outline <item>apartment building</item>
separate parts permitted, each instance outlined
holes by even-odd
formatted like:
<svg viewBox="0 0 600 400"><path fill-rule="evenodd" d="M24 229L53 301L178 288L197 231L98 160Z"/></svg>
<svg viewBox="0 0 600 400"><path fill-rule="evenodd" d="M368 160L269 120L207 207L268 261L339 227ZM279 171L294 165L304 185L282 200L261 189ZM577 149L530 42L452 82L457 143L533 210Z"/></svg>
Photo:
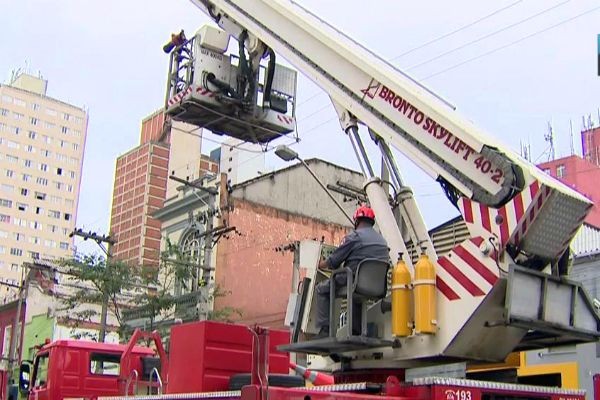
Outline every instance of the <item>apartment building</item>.
<svg viewBox="0 0 600 400"><path fill-rule="evenodd" d="M7 301L15 294L9 290L11 284L17 284L21 277L21 263L38 258L58 258L72 255L72 239L68 237L75 225L88 120L87 111L81 108L47 96L47 80L23 73L14 77L8 85L0 85L0 281L6 284L0 286L0 302Z"/></svg>

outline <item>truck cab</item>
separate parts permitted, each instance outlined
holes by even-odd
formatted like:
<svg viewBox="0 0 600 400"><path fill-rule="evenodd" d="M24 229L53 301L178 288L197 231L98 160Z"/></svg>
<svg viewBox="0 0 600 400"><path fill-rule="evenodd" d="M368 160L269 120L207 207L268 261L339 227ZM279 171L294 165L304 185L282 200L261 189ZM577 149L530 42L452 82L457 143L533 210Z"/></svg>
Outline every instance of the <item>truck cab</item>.
<svg viewBox="0 0 600 400"><path fill-rule="evenodd" d="M92 398L123 394L125 386L140 378L149 375L150 371L144 371L153 363L146 361L154 359L154 351L150 348L135 346L127 356L129 362L123 362L122 355L127 352L128 345L124 345L75 340L58 340L42 347L35 356L33 362L24 362L21 366L19 376L19 388L21 393L27 395L29 399L44 400L57 400L70 397L85 398ZM123 377L131 377L131 381L123 381Z"/></svg>

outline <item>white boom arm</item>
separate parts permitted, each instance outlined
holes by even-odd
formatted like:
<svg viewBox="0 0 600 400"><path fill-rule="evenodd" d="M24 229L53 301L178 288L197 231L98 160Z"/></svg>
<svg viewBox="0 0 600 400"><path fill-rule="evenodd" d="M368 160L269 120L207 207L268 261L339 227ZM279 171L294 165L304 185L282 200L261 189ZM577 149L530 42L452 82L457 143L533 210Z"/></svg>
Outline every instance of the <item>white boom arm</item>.
<svg viewBox="0 0 600 400"><path fill-rule="evenodd" d="M539 270L561 258L592 205L581 195L549 177L464 119L448 104L390 64L304 8L289 0L191 0L229 34L243 41L251 58L263 55L266 46L287 60L317 84L330 96L336 107L367 126L376 136L403 153L444 186L459 208L470 231L471 238L453 249L450 254L438 259L436 264L440 331L435 335L423 337L419 340L403 339L402 346L386 350L386 359L401 360L438 356L469 357L483 359L501 359L519 343L530 327L515 326L515 320L542 320L535 329L543 325L543 315L514 315L505 308L506 273L513 265ZM543 293L533 299L514 297L509 302L524 302L524 307L537 310L546 307L547 294ZM582 328L571 320L562 322L564 330L598 335L598 326ZM376 215L389 215L389 210L379 197ZM387 235L385 239L398 241L399 235ZM505 339L502 345L497 344L498 336ZM519 278L508 286L514 288ZM597 317L589 317L597 324Z"/></svg>

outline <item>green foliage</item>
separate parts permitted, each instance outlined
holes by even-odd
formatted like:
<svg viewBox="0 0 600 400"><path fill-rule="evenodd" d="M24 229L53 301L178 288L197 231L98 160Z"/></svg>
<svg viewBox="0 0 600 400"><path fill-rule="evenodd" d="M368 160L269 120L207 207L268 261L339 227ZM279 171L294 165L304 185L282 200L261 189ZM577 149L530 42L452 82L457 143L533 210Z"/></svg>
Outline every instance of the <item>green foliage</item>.
<svg viewBox="0 0 600 400"><path fill-rule="evenodd" d="M63 302L71 317L76 320L75 325L82 322L99 321L99 305L107 297L109 309L116 317L121 335L128 333L127 319L143 318L149 322L144 328L150 331L165 328L163 322L174 320L177 306L181 300L180 292L200 291L204 296L204 301L211 302L215 299L230 294L217 286L211 287L198 273L198 262L182 252L180 248L167 240L164 250L160 253L159 265L127 265L121 262L113 261L94 255L81 258L68 260L63 263L69 273L84 285L65 298ZM218 310L210 311L206 317L213 320L232 321L233 315L241 316L241 312L231 306ZM93 303L97 307L89 307Z"/></svg>
<svg viewBox="0 0 600 400"><path fill-rule="evenodd" d="M104 257L96 255L86 255L82 257L62 261L62 265L66 270L67 274L74 278L78 283L74 291L63 299L64 309L69 311L69 315L75 322L75 326L83 322L90 322L101 313L95 308L89 308L90 304L100 305L105 297L108 301L108 305L120 324L122 323L122 319L120 303L120 294L129 290L133 287L133 270L122 262L109 261Z"/></svg>

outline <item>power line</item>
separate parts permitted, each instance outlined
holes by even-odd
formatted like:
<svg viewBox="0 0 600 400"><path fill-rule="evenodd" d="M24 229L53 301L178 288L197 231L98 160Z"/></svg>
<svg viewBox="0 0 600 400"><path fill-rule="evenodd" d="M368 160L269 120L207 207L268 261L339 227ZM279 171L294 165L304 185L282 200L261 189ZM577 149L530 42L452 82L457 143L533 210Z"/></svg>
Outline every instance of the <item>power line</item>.
<svg viewBox="0 0 600 400"><path fill-rule="evenodd" d="M545 9L535 14L525 18L519 21L504 27L459 46L444 52L436 56L412 66L407 69L409 71L427 64L440 58L486 39L519 25L529 21L537 17L553 10L571 1L572 0L565 0L553 6Z"/></svg>
<svg viewBox="0 0 600 400"><path fill-rule="evenodd" d="M471 62L489 55L506 48L519 43L532 37L550 30L574 20L588 14L598 10L600 6L598 6L579 14L543 29L535 32L531 34L525 36L519 39L502 46L496 48L472 58L466 60L439 71L435 73L422 78L422 80L426 80Z"/></svg>
<svg viewBox="0 0 600 400"><path fill-rule="evenodd" d="M519 0L506 6L496 10L491 13L479 18L474 21L454 30L437 37L426 42L422 44L408 50L389 60L392 61L414 52L427 46L433 43L453 35L475 25L516 5L522 2L524 0Z"/></svg>

